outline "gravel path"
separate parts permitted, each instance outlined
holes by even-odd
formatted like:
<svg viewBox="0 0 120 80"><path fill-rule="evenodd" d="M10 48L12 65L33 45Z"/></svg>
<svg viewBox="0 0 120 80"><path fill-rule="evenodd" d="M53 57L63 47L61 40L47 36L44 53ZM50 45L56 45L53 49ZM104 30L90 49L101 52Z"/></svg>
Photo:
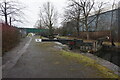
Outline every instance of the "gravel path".
<svg viewBox="0 0 120 80"><path fill-rule="evenodd" d="M23 48L28 43L30 44L27 47L17 62L17 63L14 64L14 66L11 67L11 68L7 68L6 67L3 69L3 76L4 78L104 78L100 75L101 73L97 69L94 69L93 67L85 66L85 64L82 63L79 63L74 60L71 60L71 59L65 58L65 57L59 54L56 54L59 53L59 50L56 50L55 48L51 48L48 46L48 47L43 47L44 44L43 43L37 43L35 42L35 37L34 37L31 39L31 42L30 39L27 39L23 41L23 43L21 44L21 47L18 48L17 49L15 49L15 53L14 50L13 51L14 53L13 54L15 54L16 53L17 54L18 53L21 54L22 52L21 53L19 53L19 50L21 50L21 48ZM12 56L12 58L9 58L9 61L12 59L12 60L16 60L14 59L15 58L15 55ZM2 62L7 62L5 58L3 60L5 60L5 61ZM7 65L7 67L10 67L11 65L10 63L9 66ZM18 50L18 52L16 53L16 50ZM25 45L22 45L22 44L25 44ZM26 42L27 41L27 43ZM14 58L13 57L14 56Z"/></svg>

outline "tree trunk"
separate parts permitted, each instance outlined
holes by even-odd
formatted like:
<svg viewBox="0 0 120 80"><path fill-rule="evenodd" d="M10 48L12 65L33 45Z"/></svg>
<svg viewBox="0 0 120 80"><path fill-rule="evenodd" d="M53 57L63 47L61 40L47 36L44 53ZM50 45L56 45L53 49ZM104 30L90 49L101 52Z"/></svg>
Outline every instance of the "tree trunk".
<svg viewBox="0 0 120 80"><path fill-rule="evenodd" d="M114 40L113 37L114 39L113 32L113 27L112 29L113 25L113 15L114 15L112 10L111 17L111 23L110 28L111 32L110 30L111 42L112 46L115 46L114 41ZM112 9L113 11L114 6L114 2L113 1Z"/></svg>
<svg viewBox="0 0 120 80"><path fill-rule="evenodd" d="M95 31L97 31L98 25L98 19L99 17L97 13L96 20L96 24L95 22L96 28L95 26Z"/></svg>
<svg viewBox="0 0 120 80"><path fill-rule="evenodd" d="M77 21L77 26L76 24L77 28L77 35L79 38L79 28L80 16L80 11L78 12Z"/></svg>
<svg viewBox="0 0 120 80"><path fill-rule="evenodd" d="M5 11L4 15L5 19L5 23L8 24L7 18L7 14L6 5L6 1L5 3Z"/></svg>
<svg viewBox="0 0 120 80"><path fill-rule="evenodd" d="M79 27L77 27L77 35L79 38Z"/></svg>
<svg viewBox="0 0 120 80"><path fill-rule="evenodd" d="M12 25L11 16L10 18L10 27Z"/></svg>
<svg viewBox="0 0 120 80"><path fill-rule="evenodd" d="M85 16L85 22L86 34L87 40L89 40L89 33L88 24L87 20L88 22L87 16Z"/></svg>
<svg viewBox="0 0 120 80"><path fill-rule="evenodd" d="M5 23L8 24L7 17L6 13L5 16Z"/></svg>
<svg viewBox="0 0 120 80"><path fill-rule="evenodd" d="M49 33L51 37L52 40L54 36L53 33L53 29L52 24L50 24L49 29Z"/></svg>
<svg viewBox="0 0 120 80"><path fill-rule="evenodd" d="M111 40L111 45L114 46L115 46L114 41L114 39L112 31L110 32Z"/></svg>
<svg viewBox="0 0 120 80"><path fill-rule="evenodd" d="M79 38L79 20L77 20L77 26L76 24L77 28L76 26L77 31L77 35Z"/></svg>

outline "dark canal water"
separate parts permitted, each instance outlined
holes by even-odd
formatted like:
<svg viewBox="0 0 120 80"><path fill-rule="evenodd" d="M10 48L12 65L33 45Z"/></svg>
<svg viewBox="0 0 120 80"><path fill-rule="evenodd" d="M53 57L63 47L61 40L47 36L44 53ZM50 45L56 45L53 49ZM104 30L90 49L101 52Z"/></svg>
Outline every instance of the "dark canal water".
<svg viewBox="0 0 120 80"><path fill-rule="evenodd" d="M94 53L90 53L92 54L99 57L112 63L120 67L120 49L108 48L103 48L105 49L101 49L100 51ZM72 49L73 52L80 52L78 51L85 53L87 52L80 51L80 50L76 48L77 49Z"/></svg>
<svg viewBox="0 0 120 80"><path fill-rule="evenodd" d="M120 52L116 51L110 51L106 50L102 50L93 54L99 57L109 61L115 64L116 66L117 64L120 68Z"/></svg>
<svg viewBox="0 0 120 80"><path fill-rule="evenodd" d="M120 68L120 47L119 50L115 47L110 46L106 46L104 45L102 49L99 51L95 53L93 53L93 54L101 58L111 62L114 64L119 66ZM64 39L62 43L61 41L62 44L66 44L66 42L63 42L65 41ZM72 51L76 50L77 48L73 48ZM79 50L80 49L78 49L78 50ZM81 50L81 52L82 52L82 51ZM83 53L84 53L84 52L83 51ZM92 54L92 53L91 53L91 54Z"/></svg>

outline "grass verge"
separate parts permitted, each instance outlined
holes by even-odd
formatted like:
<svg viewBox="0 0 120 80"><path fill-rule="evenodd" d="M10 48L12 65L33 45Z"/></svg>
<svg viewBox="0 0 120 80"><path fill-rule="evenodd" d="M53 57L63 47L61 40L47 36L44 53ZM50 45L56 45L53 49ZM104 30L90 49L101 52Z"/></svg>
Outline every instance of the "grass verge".
<svg viewBox="0 0 120 80"><path fill-rule="evenodd" d="M105 67L99 64L94 60L88 57L81 54L77 54L75 53L62 50L61 53L63 56L68 57L72 59L74 59L78 61L80 63L86 63L86 66L90 66L94 67L94 68L99 70L101 73L100 75L104 77L105 78L120 78L120 77L112 72L112 71Z"/></svg>
<svg viewBox="0 0 120 80"><path fill-rule="evenodd" d="M96 69L100 72L100 76L103 76L103 78L120 78L118 75L114 74L114 72L110 70L106 67L99 64L94 60L88 57L81 54L79 54L72 52L63 50L57 51L59 50L55 50L56 49L52 47L56 45L57 44L50 42L44 42L46 43L41 43L43 48L44 47L47 49L51 48L49 49L52 50L53 50L62 55L63 56L68 58L72 60L75 60L80 63L84 63L86 67L87 66L95 67L93 68Z"/></svg>

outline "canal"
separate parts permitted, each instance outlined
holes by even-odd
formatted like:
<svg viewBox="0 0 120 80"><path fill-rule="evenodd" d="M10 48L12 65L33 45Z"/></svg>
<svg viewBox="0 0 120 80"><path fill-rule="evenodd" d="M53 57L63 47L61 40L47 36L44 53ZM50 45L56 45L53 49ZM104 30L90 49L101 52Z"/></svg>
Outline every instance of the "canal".
<svg viewBox="0 0 120 80"><path fill-rule="evenodd" d="M99 57L109 61L116 65L118 65L120 68L120 62L119 64L120 58L120 53L119 55L120 52L118 51L110 51L106 50L103 50L99 51L93 54Z"/></svg>

